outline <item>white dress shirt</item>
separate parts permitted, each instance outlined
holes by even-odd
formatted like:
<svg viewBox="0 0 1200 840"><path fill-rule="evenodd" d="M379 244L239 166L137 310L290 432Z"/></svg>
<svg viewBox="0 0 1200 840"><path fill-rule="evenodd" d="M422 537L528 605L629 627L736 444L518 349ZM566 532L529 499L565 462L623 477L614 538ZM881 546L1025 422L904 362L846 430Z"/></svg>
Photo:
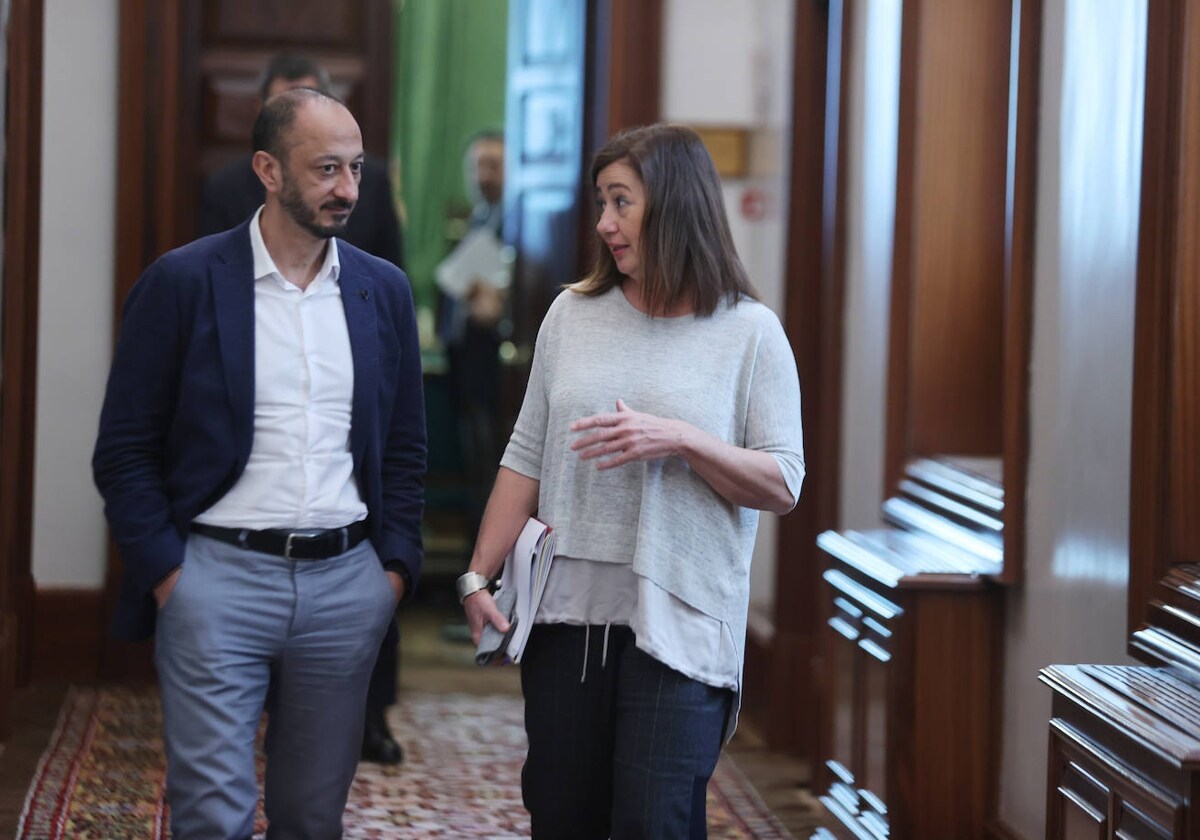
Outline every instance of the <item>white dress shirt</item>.
<svg viewBox="0 0 1200 840"><path fill-rule="evenodd" d="M231 490L194 520L198 523L252 529L279 528L338 528L367 517L367 509L355 482L350 444L350 431L354 373L349 336L338 279L340 268L336 239L329 238L325 259L314 280L304 291L285 279L268 253L260 229L261 207L249 226L254 263L255 352L254 435L248 463Z"/></svg>

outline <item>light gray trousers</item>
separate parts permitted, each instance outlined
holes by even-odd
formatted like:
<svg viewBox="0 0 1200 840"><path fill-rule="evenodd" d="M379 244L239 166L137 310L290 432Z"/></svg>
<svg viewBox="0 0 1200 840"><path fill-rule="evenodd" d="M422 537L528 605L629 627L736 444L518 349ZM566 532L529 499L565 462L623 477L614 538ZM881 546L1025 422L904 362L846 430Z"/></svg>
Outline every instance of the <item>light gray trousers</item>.
<svg viewBox="0 0 1200 840"><path fill-rule="evenodd" d="M190 535L181 574L172 594L158 615L155 656L161 688L167 761L167 791L174 840L243 840L251 837L257 794L254 747L261 714L267 710L265 801L269 840L335 840L341 836L343 812L361 748L366 689L380 643L396 605L394 592L369 541L329 560L291 560L245 550L195 534Z"/></svg>

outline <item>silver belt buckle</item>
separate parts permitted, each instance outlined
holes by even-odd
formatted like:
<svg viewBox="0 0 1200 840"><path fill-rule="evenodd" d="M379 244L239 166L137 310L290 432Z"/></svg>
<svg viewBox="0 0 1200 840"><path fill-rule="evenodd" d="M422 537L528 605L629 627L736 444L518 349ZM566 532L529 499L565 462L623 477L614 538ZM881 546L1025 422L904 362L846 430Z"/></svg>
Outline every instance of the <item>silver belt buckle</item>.
<svg viewBox="0 0 1200 840"><path fill-rule="evenodd" d="M291 555L294 539L312 539L317 537L324 533L322 529L298 529L289 532L286 539L284 557L288 560L293 559Z"/></svg>

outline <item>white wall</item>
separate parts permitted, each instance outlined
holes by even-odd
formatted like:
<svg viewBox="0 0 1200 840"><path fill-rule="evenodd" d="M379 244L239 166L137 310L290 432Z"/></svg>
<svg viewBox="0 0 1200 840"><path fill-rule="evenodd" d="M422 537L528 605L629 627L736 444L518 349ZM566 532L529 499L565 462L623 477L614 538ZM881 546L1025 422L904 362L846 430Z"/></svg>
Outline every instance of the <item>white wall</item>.
<svg viewBox="0 0 1200 840"><path fill-rule="evenodd" d="M37 586L100 588L103 580L107 537L101 502L91 480L90 459L111 352L116 174L118 7L116 0L49 0L45 3L41 237L32 572Z"/></svg>
<svg viewBox="0 0 1200 840"><path fill-rule="evenodd" d="M757 11L766 4L784 5L770 0L666 0L663 13L662 114L665 119L705 125L753 125L763 116L756 106L757 71L755 58L760 37Z"/></svg>
<svg viewBox="0 0 1200 840"><path fill-rule="evenodd" d="M1030 432L1026 582L1008 600L1000 816L1024 838L1044 837L1047 724L1050 714L1050 692L1035 679L1039 669L1051 663L1124 663L1126 630L1133 322L1139 201L1146 0L1048 0L1043 38Z"/></svg>
<svg viewBox="0 0 1200 840"><path fill-rule="evenodd" d="M750 137L749 177L724 180L723 187L733 238L749 274L767 304L782 317L784 301L789 151L790 147L794 5L788 0L665 0L661 118L697 126L731 126L748 130ZM777 516L763 513L752 563L751 601L769 609L774 597ZM762 199L763 216L750 218L741 209L747 194Z"/></svg>

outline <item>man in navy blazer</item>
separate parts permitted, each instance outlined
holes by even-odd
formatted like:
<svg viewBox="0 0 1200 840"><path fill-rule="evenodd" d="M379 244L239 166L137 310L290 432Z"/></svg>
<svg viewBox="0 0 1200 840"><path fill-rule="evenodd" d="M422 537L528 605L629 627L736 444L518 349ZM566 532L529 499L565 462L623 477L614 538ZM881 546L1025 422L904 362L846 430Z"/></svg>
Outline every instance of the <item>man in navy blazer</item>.
<svg viewBox="0 0 1200 840"><path fill-rule="evenodd" d="M404 269L402 228L393 202L392 187L385 163L366 155L362 163L357 204L340 239ZM224 231L242 223L264 203L265 189L253 166L253 154L249 154L208 175L203 185L198 228L201 236ZM384 636L368 690L366 716L361 755L362 759L384 764L395 764L402 761L403 751L390 730L386 710L397 702L396 686L399 664L399 631L394 621ZM282 51L271 58L260 82L261 103L286 90L298 87L312 88L327 93L332 93L331 80L326 70L308 55Z"/></svg>
<svg viewBox="0 0 1200 840"><path fill-rule="evenodd" d="M340 101L315 90L292 90L270 100L255 125L255 169L266 188L266 204L248 222L167 253L148 268L128 296L102 413L92 468L125 569L114 631L124 638L156 637L156 659L162 692L173 837L250 838L257 795L253 740L264 707L269 713L265 791L269 838L337 838L361 743L365 692L380 641L397 603L411 593L423 562L420 529L426 456L420 361L411 290L402 271L337 239L355 203L363 153L359 127Z"/></svg>

